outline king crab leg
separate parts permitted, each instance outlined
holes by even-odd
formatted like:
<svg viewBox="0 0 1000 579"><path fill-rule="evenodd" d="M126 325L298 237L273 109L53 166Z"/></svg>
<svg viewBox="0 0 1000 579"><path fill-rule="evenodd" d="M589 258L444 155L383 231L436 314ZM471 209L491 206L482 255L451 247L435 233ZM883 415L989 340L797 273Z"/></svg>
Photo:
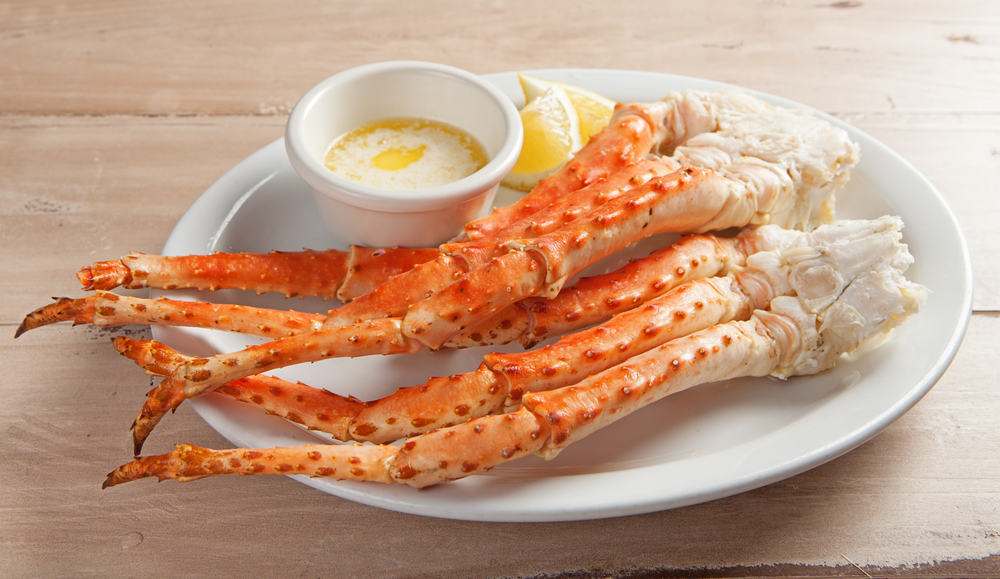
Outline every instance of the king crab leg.
<svg viewBox="0 0 1000 579"><path fill-rule="evenodd" d="M766 309L757 309L747 320L726 322L671 341L570 386L525 395L519 408L506 414L486 416L410 438L400 446L366 445L313 445L292 448L212 450L182 444L166 455L140 458L109 473L105 487L147 477L187 480L218 474L301 474L425 487L485 471L510 460L534 453L551 459L566 446L627 415L666 396L694 386L737 377L772 375L781 378L819 373L833 367L842 356L863 348L871 340L876 340L917 310L925 291L902 276L912 259L897 239L888 247L876 243L871 249L884 253L864 256L855 272L831 268L839 262L805 247L798 257L800 270L784 276L784 281L801 284L802 293L795 291L773 298ZM764 255L759 261L774 294L781 294L782 276L771 277L774 259ZM839 257L850 260L859 256L850 246Z"/></svg>
<svg viewBox="0 0 1000 579"><path fill-rule="evenodd" d="M551 298L568 278L596 259L656 231L690 232L771 222L790 227L812 226L832 219L833 193L845 183L857 158L857 149L843 131L803 113L768 106L758 100L732 100L712 113L713 132L700 132L673 147L671 160L684 166L684 174L660 175L611 198L603 191L588 197L594 200L593 209L547 233L533 231L528 239L509 239L501 248L509 250L441 289L449 276L440 274L425 295L389 301L397 305L412 304L407 311L380 309L359 302L378 293L380 289L329 315L327 326L357 321L353 313L361 309L365 315L406 315L406 331L432 347L438 347L450 337L510 303L540 291ZM465 286L491 288L493 293L469 297ZM647 222L638 212L639 206L652 210L656 210ZM453 276L462 272L450 267L445 271ZM545 280L538 279L544 265ZM685 115L665 115L676 120ZM675 182L683 186L679 190L671 187ZM437 291L447 292L436 298Z"/></svg>
<svg viewBox="0 0 1000 579"><path fill-rule="evenodd" d="M75 324L91 324L104 327L136 324L167 325L221 329L268 338L296 335L305 331L321 330L325 316L288 310L278 310L237 305L174 300L165 298L150 299L127 296L105 291L97 291L93 295L82 298L61 298L28 314L15 332L15 338L32 329L60 321L71 321Z"/></svg>
<svg viewBox="0 0 1000 579"><path fill-rule="evenodd" d="M353 397L340 396L324 389L314 388L298 382L290 382L274 376L259 374L236 379L225 384L216 391L239 401L257 406L270 414L276 415L311 429L327 433L339 440L351 440L350 429L354 417L363 410L365 403ZM182 354L155 340L140 340L119 336L112 340L115 347L122 355L134 361L152 375L162 375L194 357Z"/></svg>
<svg viewBox="0 0 1000 579"><path fill-rule="evenodd" d="M363 300L394 284L388 284L326 317L322 330L299 334L237 353L186 361L153 389L133 429L137 449L167 408L175 408L183 399L212 390L231 380L286 365L331 356L410 352L425 346L436 348L461 331L470 328L519 299L539 295L551 299L569 278L591 263L653 233L665 231L698 231L769 221L802 227L828 216L834 191L844 182L857 154L843 132L802 114L775 109L748 97L733 97L740 106L714 108L702 129L675 126L682 115L665 115L658 138L673 156L631 166L643 172L618 171L605 180L584 188L585 194L535 210L530 220L506 232L509 241L473 239L445 249L440 257L390 279L406 291L387 294L394 309L413 302L402 318L384 317L393 311L379 310ZM657 175L653 169L692 163L696 165L668 175ZM666 135L672 131L689 137L679 145ZM371 321L345 326L360 312ZM416 271L425 283L410 285L408 276ZM682 98L659 109L670 111ZM491 258L483 267L474 267L485 258ZM744 124L756 125L747 135ZM545 212L544 221L534 218Z"/></svg>
<svg viewBox="0 0 1000 579"><path fill-rule="evenodd" d="M369 291L389 278L437 256L439 251L429 248L392 248L386 249L351 246L348 251L328 250L323 251L305 250L300 252L242 253L217 253L209 255L163 256L135 252L116 260L97 262L80 270L77 276L85 290L109 290L118 287L137 289L149 287L165 289L193 289L213 291L224 289L254 290L258 293L279 292L287 297L304 296L317 296L327 299L335 297L345 301Z"/></svg>
<svg viewBox="0 0 1000 579"><path fill-rule="evenodd" d="M419 310L411 308L407 318L378 318L324 331L299 334L260 345L251 346L239 352L214 356L185 363L169 375L156 387L149 392L146 402L133 425L133 439L137 453L148 435L166 412L175 408L185 399L210 391L233 379L290 365L335 356L353 356L377 351L371 345L391 344L393 352L411 352L421 348L427 341L417 332L404 332L403 327L408 317ZM468 280L461 280L462 290L468 285L470 296L481 289L505 288L488 278L489 268L484 268ZM396 323L400 334L391 337L384 333L368 334L378 331L386 332L392 329L386 323ZM449 299L451 294L446 291L430 296L437 303ZM532 262L527 252L514 252L504 255L526 258L529 267ZM496 312L477 308L473 312L485 317ZM633 208L629 215L645 218L644 206L640 212ZM509 293L526 297L531 294L518 289ZM441 346L450 335L436 343L430 342L433 347ZM673 199L665 193L671 189L663 188L664 198ZM509 300L501 305L506 307L515 300ZM645 186L635 190L645 194ZM493 296L507 297L494 291ZM528 266L526 275L534 274ZM633 230L641 230L642 226L633 226ZM358 343L363 344L366 348L358 348ZM627 196L611 203L623 201ZM375 326L372 322L385 322Z"/></svg>

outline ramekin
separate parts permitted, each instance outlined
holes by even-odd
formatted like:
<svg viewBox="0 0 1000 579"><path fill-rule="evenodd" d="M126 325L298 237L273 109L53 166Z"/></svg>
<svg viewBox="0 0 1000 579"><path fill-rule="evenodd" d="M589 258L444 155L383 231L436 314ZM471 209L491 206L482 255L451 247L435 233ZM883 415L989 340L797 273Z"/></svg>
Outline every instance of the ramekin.
<svg viewBox="0 0 1000 579"><path fill-rule="evenodd" d="M336 240L344 245L431 247L455 237L465 223L489 212L501 180L511 170L520 152L523 136L519 113L511 100L495 86L468 71L440 64L411 61L393 61L365 65L339 72L316 85L301 98L291 113L285 131L286 152L293 168L314 191L316 203ZM323 159L333 140L361 124L392 117L418 117L444 122L467 131L483 145L490 159L482 169L462 179L444 185L408 190L381 189L338 176L324 166Z"/></svg>

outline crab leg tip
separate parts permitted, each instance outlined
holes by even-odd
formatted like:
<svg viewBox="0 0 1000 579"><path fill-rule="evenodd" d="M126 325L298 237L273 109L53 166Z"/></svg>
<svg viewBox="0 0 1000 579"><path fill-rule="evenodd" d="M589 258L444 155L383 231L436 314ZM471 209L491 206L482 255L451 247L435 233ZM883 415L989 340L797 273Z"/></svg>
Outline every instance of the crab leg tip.
<svg viewBox="0 0 1000 579"><path fill-rule="evenodd" d="M94 276L92 266L85 266L78 271L76 275L84 290L92 290L94 287Z"/></svg>
<svg viewBox="0 0 1000 579"><path fill-rule="evenodd" d="M145 441L148 437L156 423L157 419L149 416L147 409L144 405L141 413L133 422L131 428L131 435L133 450L133 456L138 457L140 454Z"/></svg>
<svg viewBox="0 0 1000 579"><path fill-rule="evenodd" d="M138 462L134 461L118 467L106 475L106 477L102 484L102 489L107 489L111 487L138 479L148 475L149 473L143 470L137 468Z"/></svg>
<svg viewBox="0 0 1000 579"><path fill-rule="evenodd" d="M171 466L172 452L166 455L147 457L138 457L134 460L116 468L108 474L102 484L102 490L113 486L138 480L142 478L153 477L163 480L163 471Z"/></svg>
<svg viewBox="0 0 1000 579"><path fill-rule="evenodd" d="M137 425L133 422L132 433L133 456L138 457L141 453L142 447L143 447L146 436L140 433L136 427Z"/></svg>
<svg viewBox="0 0 1000 579"><path fill-rule="evenodd" d="M76 324L90 322L93 317L93 305L89 298L76 299L65 297L52 297L53 303L41 307L27 314L15 332L15 339L27 331L46 325L62 321L72 321Z"/></svg>

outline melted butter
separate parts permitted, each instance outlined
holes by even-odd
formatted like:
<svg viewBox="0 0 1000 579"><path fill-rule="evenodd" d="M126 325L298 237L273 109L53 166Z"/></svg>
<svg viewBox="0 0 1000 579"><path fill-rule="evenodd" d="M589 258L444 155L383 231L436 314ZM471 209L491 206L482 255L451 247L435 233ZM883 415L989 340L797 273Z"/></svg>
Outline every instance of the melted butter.
<svg viewBox="0 0 1000 579"><path fill-rule="evenodd" d="M412 118L381 119L358 127L334 141L324 158L325 166L338 175L369 185L382 188L411 189L440 185L461 179L482 168L489 161L485 149L468 133L456 127L436 121Z"/></svg>

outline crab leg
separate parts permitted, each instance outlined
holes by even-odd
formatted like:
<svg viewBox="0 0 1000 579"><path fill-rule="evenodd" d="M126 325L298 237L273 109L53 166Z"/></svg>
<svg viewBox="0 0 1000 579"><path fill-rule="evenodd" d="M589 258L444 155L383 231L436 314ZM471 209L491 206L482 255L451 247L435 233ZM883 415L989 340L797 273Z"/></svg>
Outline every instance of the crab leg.
<svg viewBox="0 0 1000 579"><path fill-rule="evenodd" d="M387 442L432 429L451 425L520 405L524 393L556 388L576 382L586 376L599 372L669 340L723 321L750 316L752 302L732 276L693 281L649 302L644 306L619 314L604 324L563 338L544 348L513 354L488 354L479 368L471 372L432 379L421 385L398 390L394 394L365 405L354 419L350 429L351 439L378 442Z"/></svg>
<svg viewBox="0 0 1000 579"><path fill-rule="evenodd" d="M843 355L863 348L871 340L877 340L918 309L926 291L901 275L912 259L897 243L894 251L884 256L875 269L866 269L845 280L814 255L805 272L819 277L819 285L806 284L807 295L779 296L772 300L768 310L756 310L749 320L727 322L669 342L571 386L525 395L520 408L508 414L487 416L411 438L401 446L343 445L315 445L298 448L211 450L182 444L166 455L138 459L111 472L105 482L105 487L145 477L190 479L217 474L296 473L345 479L403 483L419 488L489 470L502 463L532 453L551 459L568 445L658 399L697 385L739 377L772 375L780 378L818 373L832 368Z"/></svg>
<svg viewBox="0 0 1000 579"><path fill-rule="evenodd" d="M109 290L119 286L130 289L151 287L164 289L189 288L214 291L220 289L253 289L259 293L278 292L290 297L303 296L338 297L345 300L366 293L389 277L410 269L415 265L437 257L437 250L400 248L376 249L353 246L346 252L333 250L317 251L255 253L222 253L173 257L134 252L117 260L97 262L80 270L77 275L85 290Z"/></svg>
<svg viewBox="0 0 1000 579"><path fill-rule="evenodd" d="M698 133L713 130L726 107L745 108L746 104L734 95L686 93L675 95L661 103L619 105L607 128L599 133L562 169L541 183L534 191L515 204L469 224L466 229L467 241L445 245L439 257L355 303L330 313L327 326L343 325L374 317L402 316L407 304L420 300L496 254L496 239L529 238L549 231L640 181L676 169L678 162L666 159L630 167L654 148L669 150ZM105 290L139 277L147 285L209 288L222 287L219 274L208 276L212 281L199 284L185 280L184 258L129 257L119 261L103 262L85 270L81 277L95 277L89 269L107 269L108 273L95 276L110 281L93 287ZM349 278L337 296L346 299L362 296L361 289L351 288ZM191 258L196 263L230 262L230 257L196 256ZM227 282L226 287L244 287L243 279ZM587 193L566 197L566 193L585 188ZM150 274L176 264L161 276ZM136 267L134 275L126 264ZM198 270L209 269L203 264Z"/></svg>
<svg viewBox="0 0 1000 579"><path fill-rule="evenodd" d="M276 368L333 356L363 355L353 344L343 343L345 327L348 338L365 343L393 343L393 352L412 352L429 343L435 347L447 340L448 335L438 343L434 343L421 336L419 341L408 336L419 335L422 331L404 332L402 327L415 312L420 312L418 303L405 318L378 318L368 322L382 321L396 324L400 332L395 338L378 332L388 331L390 326L383 324L365 326L363 322L339 328L328 328L336 331L331 334L298 334L231 354L222 354L189 362L179 367L148 393L147 398L132 428L134 445L137 453L146 438L165 413L175 408L184 400L212 390L231 380ZM477 276L470 280L484 289L501 288L500 293L493 291L494 296L504 300L505 285L489 279L490 268L476 270ZM505 256L522 257L527 263L514 263L521 266L525 278L521 285L531 285L534 272L528 252L512 252ZM687 181L688 171L671 174L676 182ZM644 217L646 211L644 206L640 212L633 208L628 215ZM615 205L624 200L632 201L630 193L608 204ZM436 294L429 299L439 302L442 295L447 298L450 294ZM510 294L531 295L520 287ZM479 308L482 317L494 314L496 310L486 312ZM680 195L666 195L667 201L676 200ZM658 187L661 191L676 191L676 188ZM645 194L647 187L642 186L635 190ZM715 173L705 172L710 179ZM498 270L501 276L508 272ZM502 305L511 305L512 299ZM471 281L462 280L461 285Z"/></svg>
<svg viewBox="0 0 1000 579"><path fill-rule="evenodd" d="M134 445L137 453L145 439L167 410L174 409L185 399L219 387L227 382L253 374L304 362L316 361L332 357L353 357L377 354L395 354L412 353L422 348L421 344L402 335L399 319L383 318L337 328L325 328L306 334L301 334L249 347L233 354L186 360L147 394L147 400L132 427ZM211 384L208 388L202 387L206 382Z"/></svg>
<svg viewBox="0 0 1000 579"><path fill-rule="evenodd" d="M192 327L202 327L235 331L267 338L295 335L304 331L314 331L321 328L325 316L288 310L276 310L237 305L173 300L165 298L148 299L122 295L99 290L93 295L82 298L62 298L27 315L15 332L15 338L32 329L59 321L72 321L76 324L88 323L100 326L116 326L132 324L173 325Z"/></svg>
<svg viewBox="0 0 1000 579"><path fill-rule="evenodd" d="M353 417L360 413L365 403L353 397L343 397L323 389L313 388L299 382L291 382L272 376L260 374L237 379L225 384L215 391L240 401L255 405L267 412L315 430L326 432L341 440L348 440ZM112 340L115 347L121 354L135 361L151 374L161 375L194 358L180 353L155 340L137 340L121 336Z"/></svg>
<svg viewBox="0 0 1000 579"><path fill-rule="evenodd" d="M560 229L524 243L517 244L516 250L503 254L425 299L411 305L404 317L404 332L437 349L454 335L522 299L543 293L548 297L554 297L564 282L589 265L650 235L667 232L689 231L710 220L718 211L717 203L710 203L705 197L725 198L714 191L721 180L713 172L687 168L663 177L659 177L614 200ZM659 220L649 227L655 207ZM687 205L704 210L682 211ZM696 205L693 198L702 198Z"/></svg>
<svg viewBox="0 0 1000 579"><path fill-rule="evenodd" d="M552 205L569 192L578 190L614 175L644 158L665 140L677 141L685 139L684 130L667 132L668 119L678 115L677 108L660 103L644 104L617 104L608 125L594 136L559 170L539 183L530 194L509 206L496 209L491 215L471 222L465 226L465 238L475 240L496 238L510 224L517 223ZM701 130L710 130L699 125L692 121Z"/></svg>
<svg viewBox="0 0 1000 579"><path fill-rule="evenodd" d="M205 256L168 257L131 254L120 261L102 262L93 266L102 272L97 278L124 280L125 287L193 287L199 289L220 289L214 280L223 279L245 289L248 276L258 275L252 265L267 261L278 274L269 277L276 284L265 288L286 287L293 279L295 268L309 269L308 264L320 262L327 266L316 271L343 272L348 255L340 251L295 253L245 254L238 260L228 253ZM210 327L224 327L228 320L234 324L230 327L253 335L274 336L271 328L290 325L301 328L302 319L289 320L286 325L275 312L262 313L271 323L240 325L239 319L247 320L248 310L225 312L222 307L187 305L179 306L177 302L163 302L157 305L131 301L128 308L116 307L109 293L76 300L62 298L29 314L16 331L15 337L28 330L59 320L71 319L78 323L94 320L106 321L108 325L131 323L164 323ZM425 298L437 288L447 286L472 263L479 263L493 256L496 244L491 242L467 242L463 244L452 244L449 253L435 253L438 258L417 265L388 280L373 291L336 310L331 310L325 320L324 327L339 327L370 319L403 315L407 305ZM620 174L598 184L594 197L609 198L673 168L677 164L668 160L642 162L634 171ZM531 221L514 230L520 235L555 229L566 219L574 219L580 210L567 201L550 206L545 211L547 219ZM334 278L320 274L312 280L318 284ZM359 264L348 271L370 271L378 268L361 268ZM180 307L180 318L167 310ZM344 278L342 274L332 286L340 287ZM398 267L398 262L391 260L387 263ZM94 313L109 312L101 318ZM416 254L422 259L426 249ZM395 253L382 253L378 258ZM364 252L362 247L353 254ZM101 287L112 287L110 282ZM260 325L267 331L255 328Z"/></svg>
<svg viewBox="0 0 1000 579"><path fill-rule="evenodd" d="M643 181L677 168L677 160L660 159L629 167L629 171L617 171L642 157L652 147L666 153L697 135L715 130L734 115L755 113L766 105L751 97L736 94L691 92L670 94L662 103L619 105L610 125L582 149L570 164L516 204L470 225L469 236L479 241L445 245L439 259L383 287L359 302L330 314L326 326L339 326L370 318L403 315L406 305L424 298L495 255L498 249L491 237L527 239L552 230ZM429 258L435 250L369 250L354 247L348 256L338 252L320 252L260 254L218 254L210 256L165 257L137 254L85 268L78 275L88 288L108 289L122 283L129 287L192 287L209 290L224 287L252 288L255 275L266 282L257 291L281 290L288 294L297 292L330 294L340 284L339 298L349 299L365 292L377 280L408 269L409 265ZM333 275L307 279L306 289L288 287L292 282L290 274L305 260L318 260L333 261ZM57 307L41 308L17 333L60 318L51 314L72 311L74 304L60 303ZM601 186L566 199L564 193L592 182ZM262 265L275 271L260 272ZM214 321L198 324L215 327Z"/></svg>
<svg viewBox="0 0 1000 579"><path fill-rule="evenodd" d="M224 329L265 337L291 335L325 320L325 327L336 327L405 311L405 305L426 297L427 287L444 286L452 282L457 272L465 269L467 263L477 263L492 255L496 244L489 242L448 244L452 255L442 254L437 250L396 248L388 250L353 247L349 253L335 251L261 254L216 254L208 256L165 257L135 253L118 260L98 263L84 270L101 280L115 279L128 288L150 287L212 289L232 288L248 289L248 277L265 277L257 269L263 265L273 272L268 278L271 285L257 286L265 291L291 287L297 269L309 273L307 294L316 295L322 284L327 284L325 298L339 287L338 297L344 298L367 292L375 283L403 273L400 279L378 285L377 291L326 316L291 312L286 321L278 311L167 300L143 300L127 297L117 304L115 294L105 293L78 299L62 298L29 314L16 332L16 336L42 325L63 320L101 325L146 324L185 325ZM599 184L605 198L673 169L677 164L668 160L643 162L631 171ZM515 228L518 235L551 230L579 214L580 209L569 201L551 206L546 215ZM94 283L90 287L114 287L114 282ZM382 313L378 315L352 315L357 310ZM342 323L331 323L342 318L352 320Z"/></svg>

